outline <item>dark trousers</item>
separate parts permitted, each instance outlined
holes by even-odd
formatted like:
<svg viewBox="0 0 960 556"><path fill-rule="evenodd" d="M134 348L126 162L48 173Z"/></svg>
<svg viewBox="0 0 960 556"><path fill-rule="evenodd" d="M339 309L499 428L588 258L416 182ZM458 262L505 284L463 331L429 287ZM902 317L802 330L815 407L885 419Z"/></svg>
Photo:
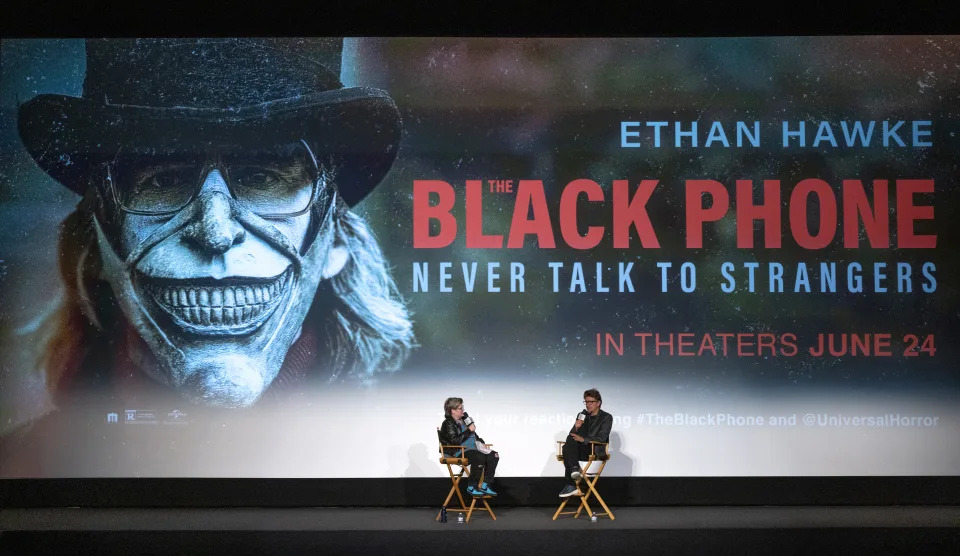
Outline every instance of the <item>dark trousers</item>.
<svg viewBox="0 0 960 556"><path fill-rule="evenodd" d="M571 478L571 473L575 468L579 467L579 461L585 461L590 456L590 443L578 443L573 437L568 435L563 448L562 452L565 469L565 479L569 485L575 485L575 481Z"/></svg>
<svg viewBox="0 0 960 556"><path fill-rule="evenodd" d="M467 450L465 454L470 464L470 471L468 485L477 487L479 485L481 473L485 470L484 481L492 484L494 478L497 465L499 461L497 452L492 452L489 454L485 454L477 450Z"/></svg>

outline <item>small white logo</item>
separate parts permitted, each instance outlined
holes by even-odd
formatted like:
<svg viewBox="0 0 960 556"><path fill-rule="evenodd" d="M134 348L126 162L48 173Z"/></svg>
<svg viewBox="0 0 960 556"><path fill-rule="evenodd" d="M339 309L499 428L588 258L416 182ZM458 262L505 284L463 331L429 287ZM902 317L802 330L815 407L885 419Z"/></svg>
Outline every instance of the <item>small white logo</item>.
<svg viewBox="0 0 960 556"><path fill-rule="evenodd" d="M118 414L116 413L108 413L106 417L107 424L108 423L117 423L118 421Z"/></svg>
<svg viewBox="0 0 960 556"><path fill-rule="evenodd" d="M175 409L169 412L163 422L164 424L173 425L185 425L189 424L188 414L178 409Z"/></svg>

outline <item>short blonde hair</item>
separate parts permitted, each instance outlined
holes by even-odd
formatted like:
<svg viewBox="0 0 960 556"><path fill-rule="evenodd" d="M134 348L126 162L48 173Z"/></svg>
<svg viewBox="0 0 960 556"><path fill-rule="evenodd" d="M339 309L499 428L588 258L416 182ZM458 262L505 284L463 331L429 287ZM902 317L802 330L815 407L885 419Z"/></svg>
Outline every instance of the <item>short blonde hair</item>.
<svg viewBox="0 0 960 556"><path fill-rule="evenodd" d="M445 400L444 405L444 410L446 418L451 416L451 411L463 405L463 399L458 397L450 397Z"/></svg>

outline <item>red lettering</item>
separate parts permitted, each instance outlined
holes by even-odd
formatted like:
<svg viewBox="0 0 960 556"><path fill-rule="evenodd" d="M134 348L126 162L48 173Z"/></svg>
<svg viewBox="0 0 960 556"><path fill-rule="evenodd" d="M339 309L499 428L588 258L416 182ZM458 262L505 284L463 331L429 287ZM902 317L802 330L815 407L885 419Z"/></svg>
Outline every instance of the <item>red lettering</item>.
<svg viewBox="0 0 960 556"><path fill-rule="evenodd" d="M711 180L687 180L686 185L686 201L687 213L686 232L688 248L702 248L702 227L705 222L711 222L719 220L727 211L729 204L729 193L721 183ZM705 208L702 203L703 194L709 194L713 200L711 208Z"/></svg>
<svg viewBox="0 0 960 556"><path fill-rule="evenodd" d="M702 355L705 351L709 350L712 355L716 356L717 354L715 346L713 340L709 334L705 334L701 342L697 355Z"/></svg>
<svg viewBox="0 0 960 556"><path fill-rule="evenodd" d="M877 356L891 356L894 354L890 348L891 346L891 335L888 333L882 333L874 335L874 354Z"/></svg>
<svg viewBox="0 0 960 556"><path fill-rule="evenodd" d="M898 248L935 248L937 235L915 235L914 222L918 220L932 220L934 216L934 206L914 206L912 196L916 193L932 193L934 189L934 180L906 179L908 180L896 180Z"/></svg>
<svg viewBox="0 0 960 556"><path fill-rule="evenodd" d="M882 179L873 180L873 208L867 199L864 184L859 180L843 180L843 203L844 247L849 248L857 248L859 244L859 223L861 218L871 247L876 248L889 248L888 180Z"/></svg>
<svg viewBox="0 0 960 556"><path fill-rule="evenodd" d="M716 334L722 341L722 353L725 357L728 353L728 340L734 337L734 333L718 333Z"/></svg>
<svg viewBox="0 0 960 556"><path fill-rule="evenodd" d="M657 180L642 180L633 198L629 199L629 180L615 180L613 184L613 238L614 248L628 248L630 241L630 227L635 226L643 248L659 248L660 246L645 206L651 197L658 182Z"/></svg>
<svg viewBox="0 0 960 556"><path fill-rule="evenodd" d="M451 212L455 202L455 194L452 186L444 181L436 180L415 180L413 195L413 248L441 248L450 245L456 237L456 221ZM439 233L435 236L430 235L430 220L436 220L439 224ZM433 193L440 197L437 205L430 205L430 197Z"/></svg>
<svg viewBox="0 0 960 556"><path fill-rule="evenodd" d="M776 180L764 180L763 193L763 202L759 205L753 205L753 184L751 180L736 180L737 246L741 248L750 248L754 247L753 236L753 222L758 219L764 222L764 247L781 248L780 182Z"/></svg>
<svg viewBox="0 0 960 556"><path fill-rule="evenodd" d="M551 222L547 207L542 180L520 180L518 187L507 248L522 248L527 234L535 234L540 248L555 248L555 242ZM527 219L532 209L533 219Z"/></svg>
<svg viewBox="0 0 960 556"><path fill-rule="evenodd" d="M757 354L747 349L752 348L755 344L750 340L753 340L754 336L753 334L736 334L737 346L737 352L738 356L754 356Z"/></svg>
<svg viewBox="0 0 960 556"><path fill-rule="evenodd" d="M483 223L482 203L483 189L482 180L467 180L466 185L466 204L465 208L466 230L466 248L502 248L503 240L503 235L484 235L482 227Z"/></svg>
<svg viewBox="0 0 960 556"><path fill-rule="evenodd" d="M798 348L796 344L796 335L792 333L788 333L783 335L782 335L780 339L783 346L781 349L781 354L785 356L795 356L798 352Z"/></svg>
<svg viewBox="0 0 960 556"><path fill-rule="evenodd" d="M560 208L560 228L563 239L571 247L575 249L589 249L598 245L603 238L604 230L602 226L589 226L586 235L580 236L577 223L577 202L580 194L585 193L589 201L596 202L604 200L603 192L599 185L593 181L586 179L579 179L568 184L561 195Z"/></svg>
<svg viewBox="0 0 960 556"><path fill-rule="evenodd" d="M776 356L776 350L775 346L776 342L776 335L769 333L760 333L758 336L758 341L757 345L758 349L757 354L759 356L763 356L765 348L769 348L769 354L772 356Z"/></svg>
<svg viewBox="0 0 960 556"><path fill-rule="evenodd" d="M634 333L634 337L639 337L641 340L641 355L647 355L647 339L651 337L653 333L646 332L642 333Z"/></svg>
<svg viewBox="0 0 960 556"><path fill-rule="evenodd" d="M791 194L789 211L790 226L793 235L799 246L808 249L820 249L827 246L835 235L838 217L836 199L830 186L823 180L813 178L800 181ZM808 197L811 193L817 196L819 203L819 229L815 235L811 235L809 231L809 223L807 219L807 207Z"/></svg>

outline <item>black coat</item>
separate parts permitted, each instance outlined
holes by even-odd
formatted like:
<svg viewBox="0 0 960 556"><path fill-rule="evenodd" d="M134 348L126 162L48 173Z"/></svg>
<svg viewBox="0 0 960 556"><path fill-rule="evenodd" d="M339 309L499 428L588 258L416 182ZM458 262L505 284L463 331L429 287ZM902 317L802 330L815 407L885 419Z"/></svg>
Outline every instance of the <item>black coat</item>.
<svg viewBox="0 0 960 556"><path fill-rule="evenodd" d="M570 429L570 434L577 434L584 438L584 444L589 445L589 441L606 443L609 442L609 435L612 429L613 419L612 415L606 412L601 409L596 416L587 415L579 430L575 429L575 425ZM605 454L602 447L598 447L598 455Z"/></svg>
<svg viewBox="0 0 960 556"><path fill-rule="evenodd" d="M441 425L439 435L441 444L445 445L462 446L471 435L475 435L476 442L484 443L483 439L468 429L462 431L459 423L454 418L447 416ZM446 450L445 455L454 455L455 451L451 450Z"/></svg>

